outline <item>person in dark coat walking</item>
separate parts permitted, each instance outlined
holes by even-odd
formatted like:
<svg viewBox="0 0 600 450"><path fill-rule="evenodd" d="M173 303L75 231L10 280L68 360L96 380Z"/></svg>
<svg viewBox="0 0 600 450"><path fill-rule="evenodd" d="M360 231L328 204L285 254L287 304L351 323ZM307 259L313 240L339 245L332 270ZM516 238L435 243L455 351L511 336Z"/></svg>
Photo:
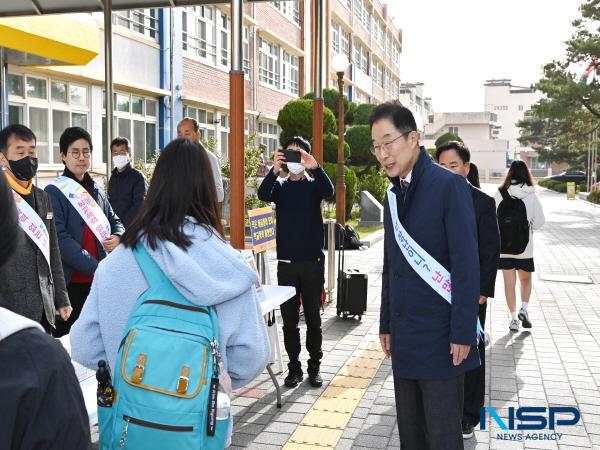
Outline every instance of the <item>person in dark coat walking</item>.
<svg viewBox="0 0 600 450"><path fill-rule="evenodd" d="M476 217L480 271L479 318L481 324L485 329L487 298L494 298L496 277L500 253L500 237L496 213L496 207L494 199L473 185L468 181L472 197ZM479 423L480 413L480 408L484 406L485 390L485 342L481 339L478 346L481 362L481 366L470 371L465 374L463 419L462 420L463 438L469 438L473 436L474 426ZM479 180L477 169L470 161L470 151L462 142L450 141L437 148L436 153L436 159L440 165L467 179Z"/></svg>
<svg viewBox="0 0 600 450"><path fill-rule="evenodd" d="M114 212L104 192L88 173L91 164L92 148L91 135L79 126L65 129L60 139L60 151L65 167L62 177L73 180L84 188L99 207L99 211L106 217L110 229L107 237L102 242L98 239L80 212L74 207L69 198L72 194L62 191L54 184L48 185L45 189L51 199L63 266L63 270L69 297L73 311L68 321L57 324L56 336L60 337L68 333L72 324L78 318L84 303L89 293L94 273L100 261L120 244L120 237L124 232L124 228L120 219Z"/></svg>
<svg viewBox="0 0 600 450"><path fill-rule="evenodd" d="M85 450L91 448L89 423L83 397L69 356L59 342L44 333L40 325L5 308L0 307L0 389L2 404L0 410L0 449ZM19 245L23 245L14 198L6 178L0 174L0 270L0 276L5 271Z"/></svg>
<svg viewBox="0 0 600 450"><path fill-rule="evenodd" d="M108 195L109 201L115 213L121 220L125 227L129 226L139 211L144 200L148 185L147 180L143 173L133 167L131 163L131 157L129 140L122 137L116 137L111 143L111 151L114 169L110 178L108 188Z"/></svg>
<svg viewBox="0 0 600 450"><path fill-rule="evenodd" d="M399 434L404 450L438 449L449 450L463 448L462 429L464 374L480 365L477 347L477 300L479 296L479 267L475 215L468 186L461 178L432 162L425 148L419 146L419 137L413 114L398 101L382 103L373 109L369 120L373 145L372 151L392 182L384 208L384 257L380 319L380 339L383 351L392 361Z"/></svg>
<svg viewBox="0 0 600 450"><path fill-rule="evenodd" d="M26 203L32 216L22 222L28 231L33 227L45 227L46 234L42 228L37 236L30 234L20 227L16 239L19 245L0 273L0 305L14 312L41 324L47 333L51 333L57 320L61 322L68 319L72 310L67 294L54 220L49 198L44 191L32 184L37 170L37 161L36 138L33 132L25 126L14 124L0 131L0 163L7 181L12 188L14 197ZM23 209L24 217L29 214Z"/></svg>

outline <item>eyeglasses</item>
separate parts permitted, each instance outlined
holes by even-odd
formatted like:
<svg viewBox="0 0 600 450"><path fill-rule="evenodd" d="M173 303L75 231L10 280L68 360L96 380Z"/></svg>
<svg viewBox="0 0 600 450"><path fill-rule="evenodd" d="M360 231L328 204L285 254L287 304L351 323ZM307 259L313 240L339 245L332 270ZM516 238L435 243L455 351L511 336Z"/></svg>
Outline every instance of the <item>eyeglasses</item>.
<svg viewBox="0 0 600 450"><path fill-rule="evenodd" d="M73 158L78 159L79 159L82 154L85 159L89 159L91 155L91 150L82 150L84 151L76 150L72 150L70 153Z"/></svg>
<svg viewBox="0 0 600 450"><path fill-rule="evenodd" d="M385 142L380 145L372 145L370 149L371 153L375 155L380 154L382 150L382 149L388 151L391 145L399 139L404 136L415 130L411 130L402 134L401 134L392 140L390 141Z"/></svg>

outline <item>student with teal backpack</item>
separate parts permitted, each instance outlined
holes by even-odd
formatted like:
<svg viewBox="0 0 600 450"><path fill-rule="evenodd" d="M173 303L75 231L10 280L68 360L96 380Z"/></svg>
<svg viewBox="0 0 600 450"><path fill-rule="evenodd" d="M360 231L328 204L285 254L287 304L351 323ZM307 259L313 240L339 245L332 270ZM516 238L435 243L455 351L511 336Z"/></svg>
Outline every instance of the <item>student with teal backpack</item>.
<svg viewBox="0 0 600 450"><path fill-rule="evenodd" d="M229 446L232 426L228 403L231 390L247 384L265 368L271 353L265 325L254 287L258 277L238 252L224 241L209 162L201 145L177 139L169 144L159 157L145 203L140 213L123 236L122 244L99 265L90 294L80 317L71 330L72 358L97 372L100 382L99 413L100 449L220 449Z"/></svg>

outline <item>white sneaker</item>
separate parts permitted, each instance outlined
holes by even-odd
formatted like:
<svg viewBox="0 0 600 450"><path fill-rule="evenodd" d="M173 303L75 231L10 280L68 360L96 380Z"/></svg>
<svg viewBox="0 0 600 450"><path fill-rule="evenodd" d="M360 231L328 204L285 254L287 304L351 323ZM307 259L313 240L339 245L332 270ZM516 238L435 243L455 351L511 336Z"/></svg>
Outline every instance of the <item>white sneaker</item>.
<svg viewBox="0 0 600 450"><path fill-rule="evenodd" d="M511 331L519 331L519 321L516 319L512 319L510 323L509 328Z"/></svg>
<svg viewBox="0 0 600 450"><path fill-rule="evenodd" d="M489 347L491 342L491 338L490 334L484 331L484 336L483 340L484 344L484 347L487 348Z"/></svg>

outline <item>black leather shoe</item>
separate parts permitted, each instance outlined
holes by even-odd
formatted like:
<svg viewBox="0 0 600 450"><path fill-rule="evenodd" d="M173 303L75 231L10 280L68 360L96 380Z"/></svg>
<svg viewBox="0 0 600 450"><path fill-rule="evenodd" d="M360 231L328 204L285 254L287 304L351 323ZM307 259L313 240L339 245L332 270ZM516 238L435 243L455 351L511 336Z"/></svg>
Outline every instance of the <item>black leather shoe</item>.
<svg viewBox="0 0 600 450"><path fill-rule="evenodd" d="M319 373L318 372L315 374L309 374L309 382L311 386L317 388L322 386L323 382L323 381Z"/></svg>
<svg viewBox="0 0 600 450"><path fill-rule="evenodd" d="M302 371L290 370L287 377L284 380L284 385L287 387L291 387L289 388L296 387L303 379L303 375Z"/></svg>

